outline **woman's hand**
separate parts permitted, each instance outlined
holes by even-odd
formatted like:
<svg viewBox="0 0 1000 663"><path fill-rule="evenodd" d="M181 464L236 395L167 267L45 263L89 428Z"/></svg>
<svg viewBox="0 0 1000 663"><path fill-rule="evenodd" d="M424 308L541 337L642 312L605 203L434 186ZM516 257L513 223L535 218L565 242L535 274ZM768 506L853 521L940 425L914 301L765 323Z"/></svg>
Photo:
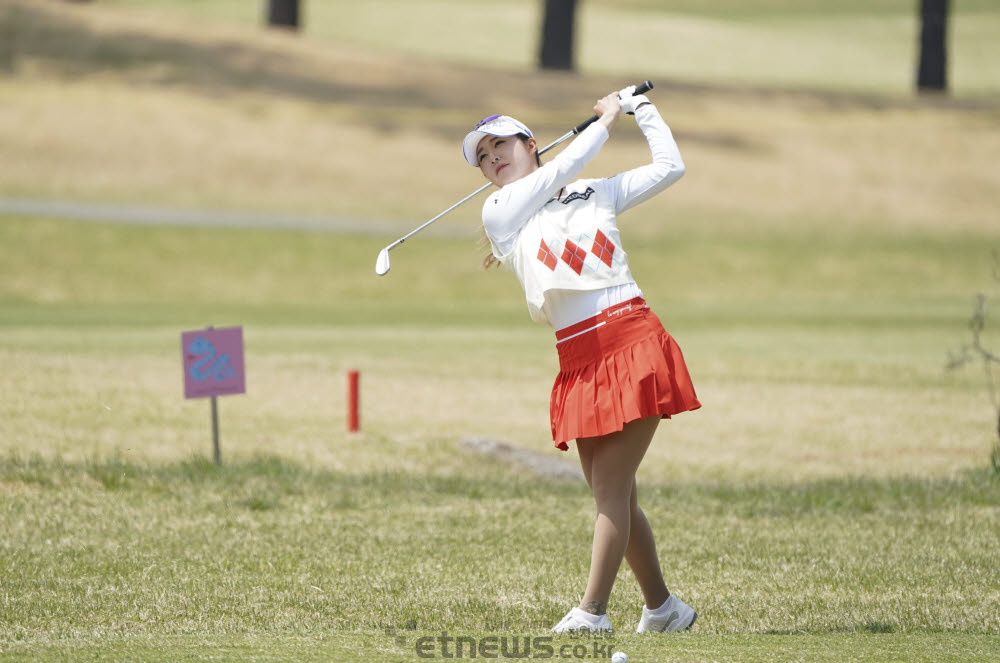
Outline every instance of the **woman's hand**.
<svg viewBox="0 0 1000 663"><path fill-rule="evenodd" d="M617 90L597 102L594 109L599 118L598 122L604 125L609 132L617 121L621 113L621 107Z"/></svg>

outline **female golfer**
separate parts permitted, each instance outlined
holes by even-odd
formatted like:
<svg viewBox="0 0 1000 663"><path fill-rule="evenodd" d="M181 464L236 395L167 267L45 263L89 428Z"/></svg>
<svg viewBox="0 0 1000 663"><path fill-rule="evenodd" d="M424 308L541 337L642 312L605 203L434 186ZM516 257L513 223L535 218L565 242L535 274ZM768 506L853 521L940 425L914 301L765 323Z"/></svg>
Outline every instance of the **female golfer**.
<svg viewBox="0 0 1000 663"><path fill-rule="evenodd" d="M594 109L599 118L550 163L540 166L533 134L523 123L504 115L489 116L463 139L463 156L499 188L484 202L483 224L493 252L487 262L498 261L513 270L522 285L532 319L554 327L560 366L550 400L551 429L556 447L567 451L569 441L575 439L583 471L595 499L597 511L589 576L583 599L552 630L556 632L614 630L605 611L623 557L634 572L646 600L637 631L675 632L692 626L696 611L669 593L663 579L652 530L637 502L635 474L661 418L700 407L679 347L647 306L631 274L616 222L617 215L659 193L682 176L685 169L673 136L654 106L632 86L599 100ZM609 178L572 181L603 146L623 110L634 116L651 149L653 163Z"/></svg>

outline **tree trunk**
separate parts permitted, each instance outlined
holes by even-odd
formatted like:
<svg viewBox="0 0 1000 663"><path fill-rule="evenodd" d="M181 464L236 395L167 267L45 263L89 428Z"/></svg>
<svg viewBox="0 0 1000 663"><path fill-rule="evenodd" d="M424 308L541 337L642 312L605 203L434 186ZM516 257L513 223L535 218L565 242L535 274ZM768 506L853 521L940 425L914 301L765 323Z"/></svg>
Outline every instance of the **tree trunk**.
<svg viewBox="0 0 1000 663"><path fill-rule="evenodd" d="M268 25L298 30L300 17L300 4L299 0L268 0Z"/></svg>
<svg viewBox="0 0 1000 663"><path fill-rule="evenodd" d="M917 79L918 92L947 92L947 28L949 9L949 0L921 0L921 22L920 55Z"/></svg>
<svg viewBox="0 0 1000 663"><path fill-rule="evenodd" d="M540 51L540 67L544 69L565 70L570 71L574 69L573 45L574 37L576 0L545 0L545 10Z"/></svg>

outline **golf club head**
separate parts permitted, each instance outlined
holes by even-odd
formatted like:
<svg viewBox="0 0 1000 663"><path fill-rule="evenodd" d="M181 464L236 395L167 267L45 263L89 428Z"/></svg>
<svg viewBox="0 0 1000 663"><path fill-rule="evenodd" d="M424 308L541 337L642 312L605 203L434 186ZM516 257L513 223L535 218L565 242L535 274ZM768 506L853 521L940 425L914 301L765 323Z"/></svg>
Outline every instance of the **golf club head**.
<svg viewBox="0 0 1000 663"><path fill-rule="evenodd" d="M380 252L377 258L375 269L376 274L383 277L391 268L388 248L384 248Z"/></svg>

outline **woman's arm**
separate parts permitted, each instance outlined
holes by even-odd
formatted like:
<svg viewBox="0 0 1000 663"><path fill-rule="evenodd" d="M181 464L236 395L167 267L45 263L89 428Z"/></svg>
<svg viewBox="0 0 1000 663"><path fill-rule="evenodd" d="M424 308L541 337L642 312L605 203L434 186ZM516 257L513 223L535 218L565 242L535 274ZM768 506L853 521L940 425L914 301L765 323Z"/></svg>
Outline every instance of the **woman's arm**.
<svg viewBox="0 0 1000 663"><path fill-rule="evenodd" d="M620 174L610 179L610 189L614 192L616 213L620 213L656 195L681 178L685 172L685 167L677 145L670 131L653 104L642 104L635 112L635 118L650 147L652 158L652 163Z"/></svg>
<svg viewBox="0 0 1000 663"><path fill-rule="evenodd" d="M484 227L493 244L500 248L513 241L523 225L564 186L574 179L599 151L608 137L608 132L604 125L596 122L585 130L562 152L550 162L524 177L503 187L489 196L484 204L482 215Z"/></svg>
<svg viewBox="0 0 1000 663"><path fill-rule="evenodd" d="M523 225L563 187L575 178L598 152L606 141L621 112L618 93L612 93L602 99L598 100L594 108L599 119L586 129L561 153L553 161L521 179L507 185L487 198L483 208L483 223L487 234L496 249L500 250L502 255L506 255L513 246L513 242Z"/></svg>

